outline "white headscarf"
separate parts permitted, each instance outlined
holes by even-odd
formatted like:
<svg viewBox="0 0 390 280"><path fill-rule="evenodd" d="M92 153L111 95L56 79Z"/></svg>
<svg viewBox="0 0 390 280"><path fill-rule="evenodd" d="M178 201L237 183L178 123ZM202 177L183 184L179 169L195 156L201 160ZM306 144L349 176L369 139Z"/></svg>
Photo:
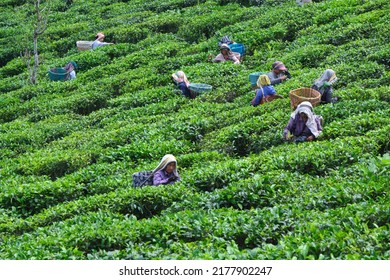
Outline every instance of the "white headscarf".
<svg viewBox="0 0 390 280"><path fill-rule="evenodd" d="M307 101L304 101L299 104L295 111L291 114L291 118L295 118L296 115L302 113L306 114L308 118L306 125L314 136L317 138L320 134L322 132L318 130L316 120L316 116L313 112L313 108L311 103Z"/></svg>
<svg viewBox="0 0 390 280"><path fill-rule="evenodd" d="M183 82L188 86L186 87L188 87L190 83L189 82L187 78L185 73L184 72L180 70L173 74L178 78L175 78L176 81L180 83Z"/></svg>
<svg viewBox="0 0 390 280"><path fill-rule="evenodd" d="M186 74L182 71L177 71L176 74L178 78L180 78L184 79L185 75Z"/></svg>
<svg viewBox="0 0 390 280"><path fill-rule="evenodd" d="M318 79L313 83L319 88L321 88L325 82L327 82L331 83L336 81L337 79L335 71L331 69L326 69L319 79Z"/></svg>
<svg viewBox="0 0 390 280"><path fill-rule="evenodd" d="M160 170L164 170L169 163L175 162L176 163L175 170L174 168L173 172L176 177L179 177L179 175L177 171L177 162L175 157L171 154L166 154L162 159L159 164L153 171L153 173L155 173Z"/></svg>
<svg viewBox="0 0 390 280"><path fill-rule="evenodd" d="M296 109L291 115L291 118L295 118L295 117L298 112L298 108L307 107L309 109L310 109L311 112L313 112L313 108L312 104L308 101L304 101L300 103L299 104Z"/></svg>

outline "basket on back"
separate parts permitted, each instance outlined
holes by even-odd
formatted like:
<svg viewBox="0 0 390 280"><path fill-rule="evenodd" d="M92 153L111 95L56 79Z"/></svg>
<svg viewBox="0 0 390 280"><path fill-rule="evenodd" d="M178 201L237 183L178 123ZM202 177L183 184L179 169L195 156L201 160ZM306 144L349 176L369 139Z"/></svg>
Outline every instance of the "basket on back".
<svg viewBox="0 0 390 280"><path fill-rule="evenodd" d="M257 87L257 81L260 75L267 74L263 72L254 72L249 75L249 80L252 88L253 87Z"/></svg>
<svg viewBox="0 0 390 280"><path fill-rule="evenodd" d="M319 105L321 101L321 95L318 91L311 88L300 88L292 90L289 92L291 107L295 110L300 103L304 101L307 101L311 103L313 107Z"/></svg>
<svg viewBox="0 0 390 280"><path fill-rule="evenodd" d="M94 41L77 41L76 43L78 50L78 51L82 51L91 50L92 49L92 45Z"/></svg>
<svg viewBox="0 0 390 280"><path fill-rule="evenodd" d="M57 68L52 68L48 71L49 79L52 81L65 81L69 79L70 72L61 67Z"/></svg>
<svg viewBox="0 0 390 280"><path fill-rule="evenodd" d="M189 88L190 90L195 92L198 93L208 92L212 90L212 86L207 84L199 83L191 83L189 86Z"/></svg>
<svg viewBox="0 0 390 280"><path fill-rule="evenodd" d="M234 44L230 44L229 46L232 52L235 52L240 54L240 55L241 60L244 55L245 53L245 48L244 44L238 43L232 43Z"/></svg>
<svg viewBox="0 0 390 280"><path fill-rule="evenodd" d="M153 178L154 174L153 171L142 171L132 174L133 180L133 187L138 188L138 187L140 188L146 185L153 185Z"/></svg>

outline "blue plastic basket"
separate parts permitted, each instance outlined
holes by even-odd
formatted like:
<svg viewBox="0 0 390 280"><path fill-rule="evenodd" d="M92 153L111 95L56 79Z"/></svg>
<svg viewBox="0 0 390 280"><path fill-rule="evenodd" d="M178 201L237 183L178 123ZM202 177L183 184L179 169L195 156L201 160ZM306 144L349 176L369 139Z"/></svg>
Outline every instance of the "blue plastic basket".
<svg viewBox="0 0 390 280"><path fill-rule="evenodd" d="M244 44L238 43L232 43L234 44L230 44L229 46L232 52L236 52L240 53L241 57L244 56L245 52L245 48Z"/></svg>
<svg viewBox="0 0 390 280"><path fill-rule="evenodd" d="M190 90L198 93L207 92L211 91L212 90L212 86L207 84L197 83L191 83L189 86L189 88Z"/></svg>
<svg viewBox="0 0 390 280"><path fill-rule="evenodd" d="M48 71L48 72L50 80L55 81L64 81L68 79L69 77L69 72L68 72L63 68L53 68Z"/></svg>
<svg viewBox="0 0 390 280"><path fill-rule="evenodd" d="M251 84L251 86L255 86L257 85L257 81L260 75L267 74L263 72L253 72L255 73L251 73L249 76L249 80Z"/></svg>

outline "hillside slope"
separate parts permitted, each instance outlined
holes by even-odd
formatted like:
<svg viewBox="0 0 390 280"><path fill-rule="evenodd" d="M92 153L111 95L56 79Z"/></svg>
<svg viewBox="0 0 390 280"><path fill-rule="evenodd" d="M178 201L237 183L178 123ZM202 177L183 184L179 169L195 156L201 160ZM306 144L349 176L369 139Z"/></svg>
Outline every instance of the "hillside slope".
<svg viewBox="0 0 390 280"><path fill-rule="evenodd" d="M39 39L40 65L37 85L29 85L26 65L20 54L30 43L32 6L20 0L7 0L0 2L0 79L0 259L390 259L389 147L390 143L390 34L390 4L388 0L323 0L299 8L294 1L214 0L51 1L47 30ZM338 77L333 93L343 99L339 103L317 106L314 111L325 118L323 134L318 141L295 144L283 143L282 132L291 114L289 90L309 86L327 68L335 69ZM269 70L275 60L283 60L293 77L274 89L285 98L257 107L250 106L254 93L247 78L250 73ZM173 185L136 189L131 187L133 172L153 169L167 152L177 157L181 181ZM209 63L208 54L218 54L218 40L225 34L246 46L246 54L241 65ZM213 90L190 100L178 94L170 79L171 73L182 69L191 81L213 85ZM75 81L51 82L46 71L70 61L76 61L79 67ZM77 40L93 40L96 31L102 31L114 45L80 53L75 46Z"/></svg>

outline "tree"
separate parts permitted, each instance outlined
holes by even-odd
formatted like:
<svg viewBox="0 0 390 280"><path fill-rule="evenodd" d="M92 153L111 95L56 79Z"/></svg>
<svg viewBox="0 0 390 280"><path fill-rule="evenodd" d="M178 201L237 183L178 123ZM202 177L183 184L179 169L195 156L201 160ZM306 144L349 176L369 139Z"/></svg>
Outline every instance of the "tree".
<svg viewBox="0 0 390 280"><path fill-rule="evenodd" d="M39 63L38 46L38 40L39 36L43 34L47 27L48 10L47 12L48 5L41 9L41 0L33 0L34 6L34 11L33 16L34 14L33 27L33 48L34 62L32 67L30 63L31 58L31 54L28 48L25 49L24 55L29 73L29 79L32 84L37 84L38 70Z"/></svg>

